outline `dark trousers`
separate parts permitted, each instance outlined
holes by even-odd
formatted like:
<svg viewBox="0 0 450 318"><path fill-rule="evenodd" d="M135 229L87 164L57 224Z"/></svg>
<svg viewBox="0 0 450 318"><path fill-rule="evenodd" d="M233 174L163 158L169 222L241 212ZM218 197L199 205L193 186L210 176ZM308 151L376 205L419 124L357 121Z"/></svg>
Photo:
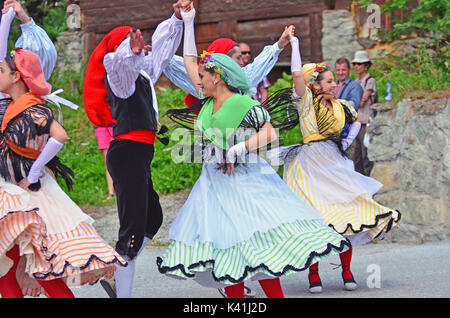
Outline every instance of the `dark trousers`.
<svg viewBox="0 0 450 318"><path fill-rule="evenodd" d="M163 216L158 194L154 191L151 175L151 164L154 152L154 145L128 140L114 140L111 143L107 156L107 168L113 180L114 186L116 192L118 212L120 224L118 239L116 246L116 251L121 255L127 256L131 259L136 256L142 244L144 237L153 238L159 229L163 220Z"/></svg>
<svg viewBox="0 0 450 318"><path fill-rule="evenodd" d="M373 167L373 162L368 159L367 152L367 148L364 144L364 139L366 131L366 124L362 124L359 132L357 136L350 147L346 151L346 155L354 162L355 170L360 173L365 175L369 175Z"/></svg>

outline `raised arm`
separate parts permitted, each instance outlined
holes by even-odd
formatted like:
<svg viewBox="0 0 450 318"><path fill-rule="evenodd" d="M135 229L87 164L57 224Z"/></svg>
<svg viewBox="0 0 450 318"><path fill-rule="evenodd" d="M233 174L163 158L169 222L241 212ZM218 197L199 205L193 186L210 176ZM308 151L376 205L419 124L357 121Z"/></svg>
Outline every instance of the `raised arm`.
<svg viewBox="0 0 450 318"><path fill-rule="evenodd" d="M168 78L174 85L197 98L201 98L196 89L192 83L186 69L183 57L175 55L170 61L168 65L163 69L164 73Z"/></svg>
<svg viewBox="0 0 450 318"><path fill-rule="evenodd" d="M10 27L15 15L14 9L9 7L8 8L4 7L3 11L2 9L2 14L0 26L0 60L2 60L6 57L7 53L8 40L10 29Z"/></svg>
<svg viewBox="0 0 450 318"><path fill-rule="evenodd" d="M265 46L259 55L254 58L253 62L244 67L243 70L247 77L251 83L252 87L256 87L260 82L264 80L264 77L268 75L278 60L279 55L281 52L289 42L289 36L288 27L285 27L284 31L277 42L272 45Z"/></svg>
<svg viewBox="0 0 450 318"><path fill-rule="evenodd" d="M52 41L44 30L36 24L32 18L30 18L29 22L20 24L22 34L18 39L15 44L16 47L21 47L34 53L39 57L44 74L45 79L48 80L52 74L56 64L57 58L57 51Z"/></svg>
<svg viewBox="0 0 450 318"><path fill-rule="evenodd" d="M106 54L103 60L109 83L114 94L120 98L128 98L134 93L135 87L135 82L143 65L144 60L143 59L144 52L143 51L143 41L140 29L130 33L130 37L123 41L114 53ZM132 45L136 45L133 51ZM133 37L133 41L131 41L131 37ZM133 43L138 43L137 45Z"/></svg>
<svg viewBox="0 0 450 318"><path fill-rule="evenodd" d="M182 28L182 21L174 16L162 22L157 28L152 38L152 50L146 57L145 53L150 48L144 44L143 37L140 30L135 30L130 33L130 38L123 41L116 51L105 56L103 61L111 88L116 96L120 98L128 98L135 92L135 82L142 69L150 76L153 85L158 80L161 74L162 70L172 57L178 47L181 40Z"/></svg>
<svg viewBox="0 0 450 318"><path fill-rule="evenodd" d="M31 51L39 57L44 74L45 79L48 80L52 73L56 64L57 56L57 51L52 41L47 34L44 29L38 26L31 17L29 17L25 10L19 2L14 0L6 0L4 6L4 11L8 10L8 14L11 9L15 12L15 17L21 21L20 28L21 26L22 33L16 42L14 47L19 47ZM10 19L7 15L5 22L11 23Z"/></svg>
<svg viewBox="0 0 450 318"><path fill-rule="evenodd" d="M170 18L160 23L156 29L152 37L152 50L144 58L145 62L144 66L144 70L148 73L152 80L153 84L157 82L162 73L163 69L168 65L180 45L183 31L183 21L178 18L174 13ZM177 2L181 2L181 0Z"/></svg>
<svg viewBox="0 0 450 318"><path fill-rule="evenodd" d="M185 27L184 39L183 48L183 54L184 62L188 76L195 89L198 94L200 90L200 78L198 72L198 55L196 46L195 42L194 27L195 10L192 3L184 10L182 10L181 15L182 15Z"/></svg>
<svg viewBox="0 0 450 318"><path fill-rule="evenodd" d="M295 92L300 98L304 96L306 91L306 88L302 71L302 63L299 46L299 42L298 38L293 35L293 30L291 30L290 42L292 47L291 66L291 73L293 77L294 88Z"/></svg>

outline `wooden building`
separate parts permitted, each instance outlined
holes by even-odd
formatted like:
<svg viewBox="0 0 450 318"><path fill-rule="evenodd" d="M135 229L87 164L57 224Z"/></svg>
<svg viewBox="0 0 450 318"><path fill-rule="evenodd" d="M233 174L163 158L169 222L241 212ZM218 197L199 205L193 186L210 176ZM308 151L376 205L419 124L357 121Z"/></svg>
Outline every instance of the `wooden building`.
<svg viewBox="0 0 450 318"><path fill-rule="evenodd" d="M323 61L321 41L322 37L323 11L328 10L334 10L345 9L351 11L357 24L357 28L363 24L368 14L364 9L355 8L351 0L197 0L193 0L197 11L196 20L196 40L199 53L204 49L214 40L220 37L227 37L239 42L245 42L249 44L252 50L253 56L257 55L265 45L273 44L278 40L285 26L292 24L296 25L296 33L301 35L302 58L304 63ZM129 25L142 30L146 40L150 41L151 35L159 23L170 16L173 12L172 5L176 0L71 0L67 2L79 4L81 11L81 29L83 36L83 59L87 59L92 51L103 37L107 33L113 28L122 25ZM284 50L280 56L277 68L287 70L290 63L290 50ZM390 27L392 18L383 15L381 21L381 27ZM385 1L375 0L381 5ZM182 52L181 44L178 53Z"/></svg>

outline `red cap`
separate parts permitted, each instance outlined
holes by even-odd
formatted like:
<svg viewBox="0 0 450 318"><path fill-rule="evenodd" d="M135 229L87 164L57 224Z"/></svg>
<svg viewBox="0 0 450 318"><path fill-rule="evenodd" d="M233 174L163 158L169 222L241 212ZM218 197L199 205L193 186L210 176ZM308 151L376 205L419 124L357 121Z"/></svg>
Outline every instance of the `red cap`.
<svg viewBox="0 0 450 318"><path fill-rule="evenodd" d="M51 93L51 85L45 81L44 73L43 72L40 61L37 55L27 50L21 48L17 48L15 53L14 62L22 78L29 89L33 93L39 96L47 95Z"/></svg>

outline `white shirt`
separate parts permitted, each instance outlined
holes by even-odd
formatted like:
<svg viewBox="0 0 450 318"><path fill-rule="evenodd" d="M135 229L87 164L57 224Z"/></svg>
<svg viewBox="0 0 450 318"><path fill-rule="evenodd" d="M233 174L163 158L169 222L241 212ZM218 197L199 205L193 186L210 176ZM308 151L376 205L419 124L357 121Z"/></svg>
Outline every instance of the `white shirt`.
<svg viewBox="0 0 450 318"><path fill-rule="evenodd" d="M128 38L122 42L115 52L105 55L103 62L106 70L108 81L113 93L118 97L124 99L128 98L134 94L136 88L135 83L140 74L149 79L153 97L153 106L158 115L158 106L155 91L153 86L159 78L163 69L174 55L180 44L182 36L183 26L183 21L174 16L160 23L152 36L152 51L145 55L143 49L140 55L134 54L130 47L130 39Z"/></svg>

